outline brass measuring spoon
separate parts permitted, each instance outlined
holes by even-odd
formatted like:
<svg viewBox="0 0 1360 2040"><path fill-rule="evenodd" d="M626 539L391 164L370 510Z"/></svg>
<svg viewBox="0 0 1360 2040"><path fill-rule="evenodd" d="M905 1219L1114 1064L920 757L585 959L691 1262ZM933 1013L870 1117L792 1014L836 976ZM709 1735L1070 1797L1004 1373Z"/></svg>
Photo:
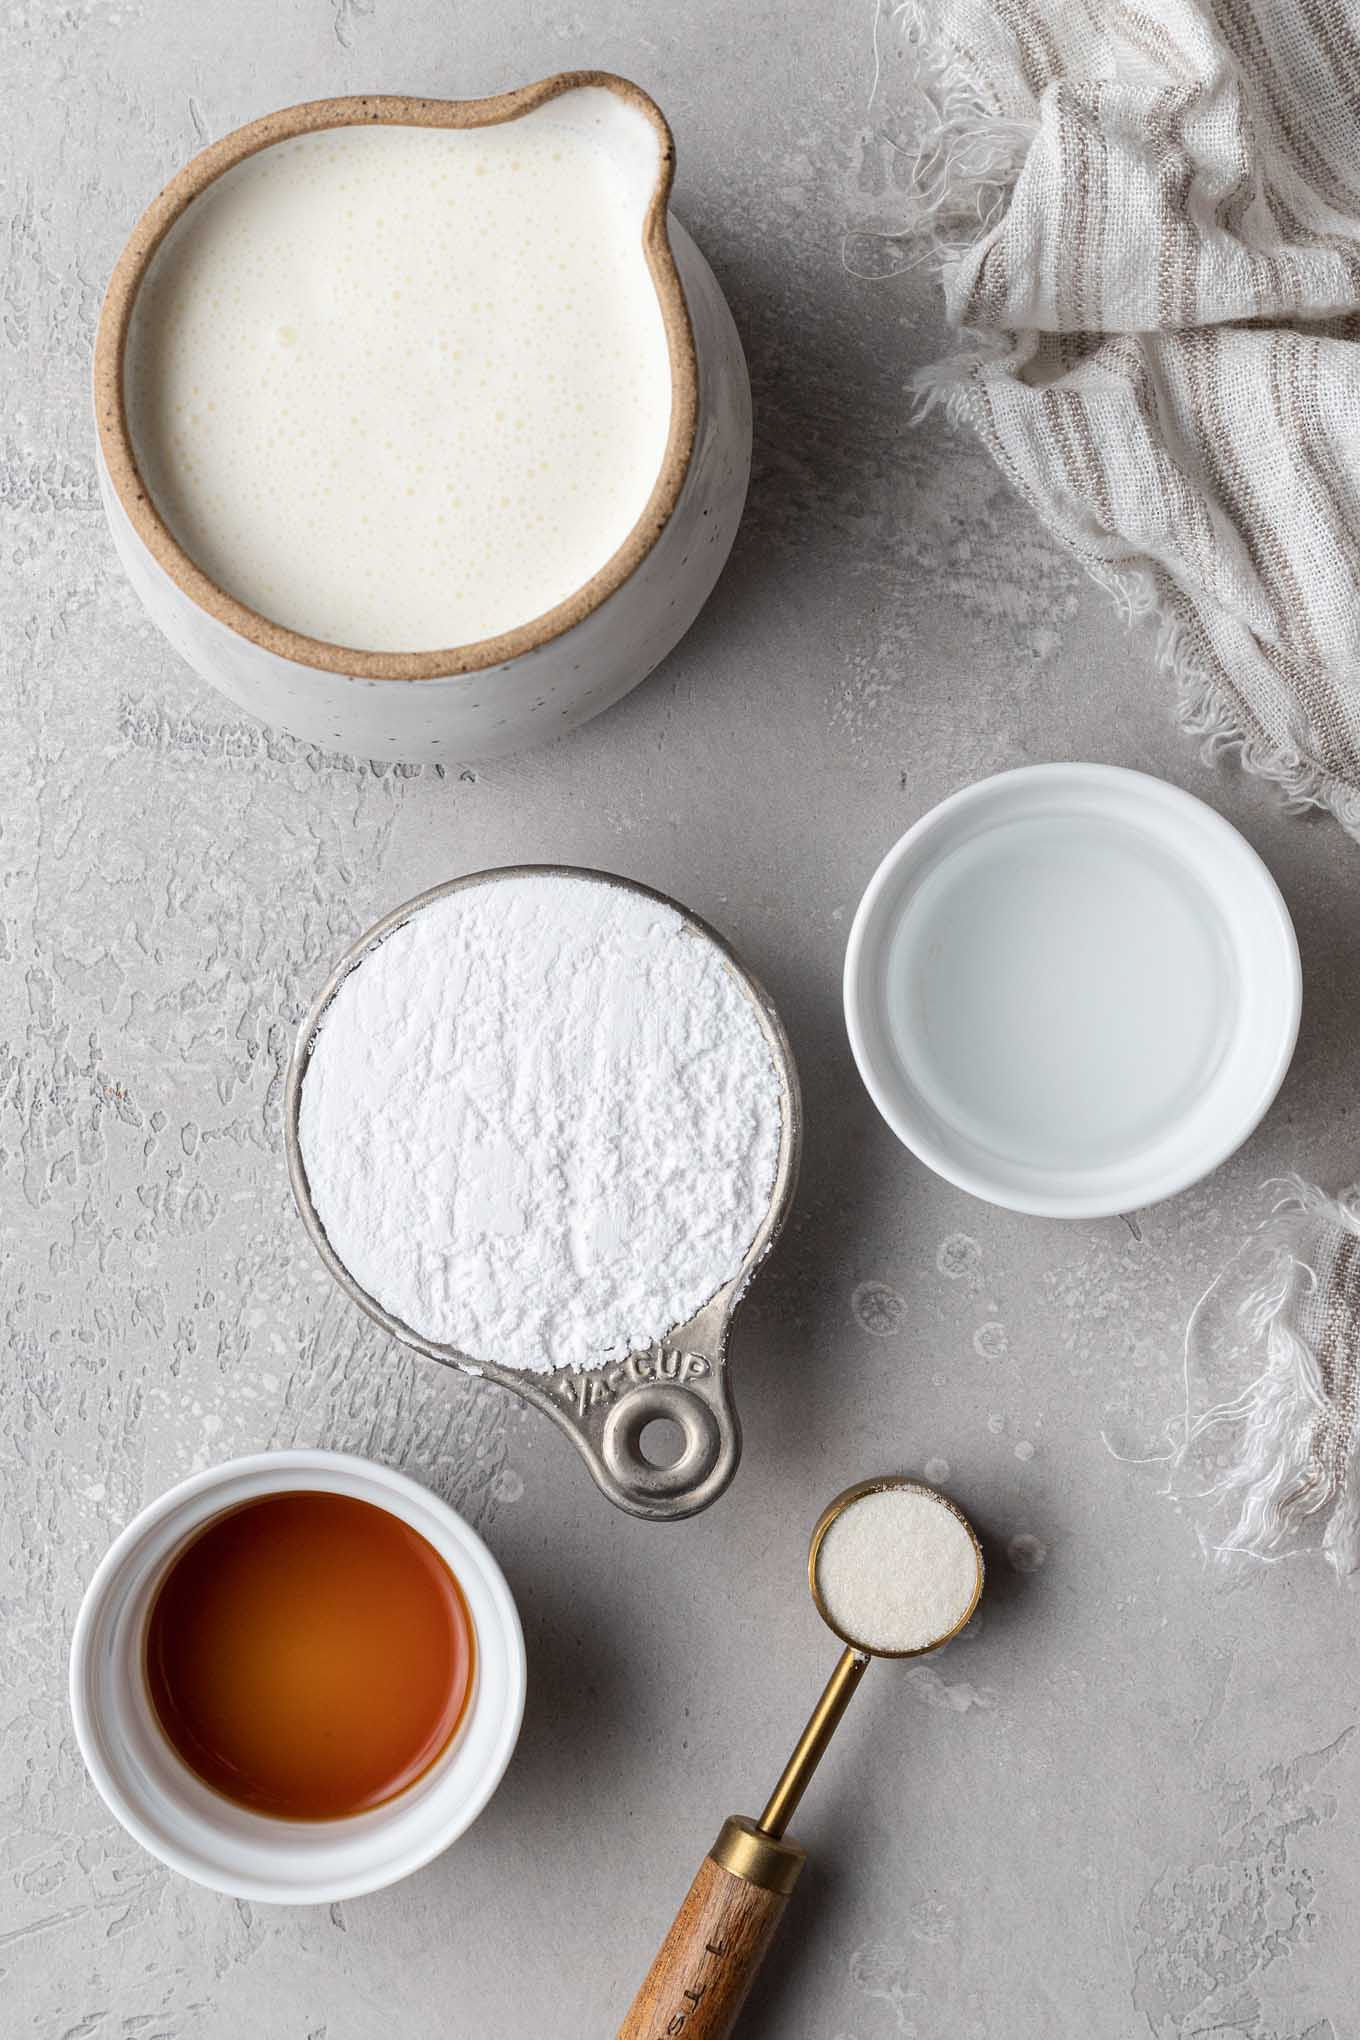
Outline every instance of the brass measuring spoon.
<svg viewBox="0 0 1360 2040"><path fill-rule="evenodd" d="M808 1561L809 1587L819 1615L846 1646L758 1821L739 1815L729 1817L700 1869L618 2034L618 2040L728 2040L806 1859L805 1851L785 1838L787 1827L872 1657L917 1657L940 1648L960 1632L976 1610L985 1570L977 1537L961 1510L947 1496L909 1477L886 1477L859 1482L834 1498L813 1530ZM828 1610L819 1576L819 1555L831 1526L867 1497L891 1491L908 1491L926 1497L956 1518L969 1535L976 1562L971 1594L950 1611L949 1625L915 1649L889 1650L849 1635Z"/></svg>

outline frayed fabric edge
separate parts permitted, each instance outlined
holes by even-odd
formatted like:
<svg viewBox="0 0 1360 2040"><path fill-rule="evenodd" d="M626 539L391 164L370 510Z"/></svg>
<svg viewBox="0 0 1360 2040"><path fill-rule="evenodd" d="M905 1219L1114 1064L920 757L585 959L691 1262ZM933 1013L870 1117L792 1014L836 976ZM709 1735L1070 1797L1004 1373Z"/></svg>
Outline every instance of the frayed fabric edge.
<svg viewBox="0 0 1360 2040"><path fill-rule="evenodd" d="M890 9L893 26L908 54L906 76L895 81L908 103L912 132L912 155L906 187L896 196L902 214L891 226L855 228L844 237L841 261L849 274L872 281L923 265L929 268L948 294L952 275L1004 211L1022 163L1038 131L1038 120L1009 114L992 105L940 25L936 9L920 0L900 0ZM851 259L855 251L873 257L867 267Z"/></svg>
<svg viewBox="0 0 1360 2040"><path fill-rule="evenodd" d="M1204 665L1192 643L1193 631L1164 599L1159 606L1158 667L1171 674L1178 688L1177 718L1184 732L1200 741L1200 755L1208 765L1230 758L1242 771L1271 785L1287 812L1296 814L1314 810L1330 814L1353 840L1360 842L1360 794L1297 749L1280 745L1244 727L1240 710Z"/></svg>
<svg viewBox="0 0 1360 2040"><path fill-rule="evenodd" d="M1210 1485L1175 1499L1236 1508L1236 1520L1226 1534L1204 1546L1222 1560L1242 1555L1269 1563L1308 1549L1321 1552L1341 1582L1360 1571L1360 1457L1355 1436L1348 1438L1345 1460L1335 1479L1321 1478L1312 1448L1317 1424L1335 1408L1316 1355L1291 1322L1303 1293L1317 1281L1308 1257L1311 1240L1325 1227L1360 1238L1360 1185L1334 1197L1292 1175L1277 1182L1280 1195L1272 1211L1197 1305L1186 1333L1186 1402L1182 1417L1171 1427L1168 1493L1215 1432L1231 1431L1237 1442L1233 1451L1218 1457ZM1198 1315L1234 1267L1250 1276L1234 1312L1250 1342L1264 1347L1265 1363L1257 1377L1234 1398L1191 1417L1189 1377L1191 1347ZM1315 1541L1300 1544L1314 1519L1321 1523Z"/></svg>
<svg viewBox="0 0 1360 2040"><path fill-rule="evenodd" d="M1174 661L1158 661L1170 665L1179 682L1178 721L1188 735L1201 739L1201 757L1211 765L1230 758L1242 771L1271 785L1287 813L1322 811L1331 816L1353 840L1360 843L1360 795L1297 751L1279 748L1241 728L1235 711L1215 682L1198 670L1178 671Z"/></svg>
<svg viewBox="0 0 1360 2040"><path fill-rule="evenodd" d="M1197 641L1200 629L1181 612L1179 591L1154 568L1120 569L1075 546L1048 521L1043 505L1021 489L1035 514L1112 600L1127 625L1151 621L1157 632L1155 662L1177 685L1177 720L1186 734L1199 740L1201 759L1212 767L1229 758L1244 772L1271 785L1287 813L1321 811L1330 815L1354 841L1360 842L1360 793L1294 747L1281 745L1245 726L1240 708L1218 678L1208 670ZM987 444L976 399L977 378L1014 350L999 342L929 364L912 375L913 424L941 410L951 426L973 428Z"/></svg>

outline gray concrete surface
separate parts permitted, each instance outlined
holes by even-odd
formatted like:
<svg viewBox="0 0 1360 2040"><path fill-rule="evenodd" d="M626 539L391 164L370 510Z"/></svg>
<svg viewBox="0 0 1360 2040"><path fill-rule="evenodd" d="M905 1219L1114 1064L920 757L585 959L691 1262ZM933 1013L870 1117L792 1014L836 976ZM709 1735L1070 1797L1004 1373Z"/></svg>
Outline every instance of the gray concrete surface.
<svg viewBox="0 0 1360 2040"><path fill-rule="evenodd" d="M872 5L440 4L433 0L17 0L7 13L1 598L4 624L0 1077L4 1718L0 1750L0 2029L8 2040L599 2040L610 2033L719 1818L757 1805L831 1659L800 1582L806 1534L825 1498L865 1470L937 1459L989 1538L994 1576L981 1624L931 1667L874 1670L798 1823L813 1862L743 2030L754 2040L1355 2039L1359 2024L1355 1607L1317 1563L1219 1573L1144 1469L1110 1454L1152 1449L1176 1398L1186 1313L1285 1167L1337 1186L1356 1174L1357 853L1332 826L1285 818L1262 788L1204 767L1177 733L1145 639L1129 635L966 442L907 422L904 376L940 342L926 281L856 282L839 259L845 228L891 211L891 158L866 124ZM363 88L469 96L580 63L618 68L657 93L680 140L679 208L721 274L748 345L758 406L756 483L731 568L689 640L631 700L555 750L465 774L392 770L311 752L237 719L183 669L124 588L98 513L85 391L101 285L135 213L198 143L282 102ZM280 1149L280 1091L293 1023L339 948L380 911L452 871L509 859L583 860L669 888L733 937L783 1006L806 1081L809 1145L797 1221L735 1337L747 1459L730 1496L691 1524L647 1527L611 1512L545 1423L392 1347L330 1291L291 1212ZM850 913L875 860L914 815L960 782L1011 763L1085 756L1153 769L1215 802L1267 856L1297 916L1307 981L1304 1035L1287 1089L1256 1139L1210 1183L1129 1223L1053 1224L995 1213L929 1177L874 1118L843 1042L837 979ZM531 1703L517 1761L481 1824L433 1868L385 1894L318 1913L234 1905L165 1874L112 1823L83 1776L64 1708L64 1648L82 1585L112 1534L142 1502L198 1464L294 1441L349 1448L401 1465L465 1509L498 1551L522 1604L531 1652ZM1027 1572L1005 1559L1017 1534L1047 1553Z"/></svg>

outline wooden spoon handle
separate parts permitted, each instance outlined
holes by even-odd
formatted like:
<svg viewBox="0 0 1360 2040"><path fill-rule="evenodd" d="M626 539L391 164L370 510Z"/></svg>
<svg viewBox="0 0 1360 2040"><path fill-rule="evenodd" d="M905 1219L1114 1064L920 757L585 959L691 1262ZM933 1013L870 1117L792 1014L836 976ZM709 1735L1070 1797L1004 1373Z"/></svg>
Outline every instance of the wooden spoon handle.
<svg viewBox="0 0 1360 2040"><path fill-rule="evenodd" d="M725 1824L716 1846L704 1860L636 1998L618 2033L618 2040L727 2040L775 1933L805 1857L795 1845L761 1836L752 1822L736 1816Z"/></svg>

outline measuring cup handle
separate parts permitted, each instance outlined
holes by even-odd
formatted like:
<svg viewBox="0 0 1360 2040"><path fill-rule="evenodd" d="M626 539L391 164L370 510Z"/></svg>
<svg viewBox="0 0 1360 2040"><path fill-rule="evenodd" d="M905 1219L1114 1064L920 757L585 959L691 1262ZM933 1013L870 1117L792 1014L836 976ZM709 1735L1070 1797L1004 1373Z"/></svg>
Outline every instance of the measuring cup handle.
<svg viewBox="0 0 1360 2040"><path fill-rule="evenodd" d="M772 1940L806 1856L796 1845L761 1835L753 1821L736 1815L725 1823L717 1842L701 1866L637 1996L618 2033L618 2040L728 2040Z"/></svg>
<svg viewBox="0 0 1360 2040"><path fill-rule="evenodd" d="M584 1458L599 1488L618 1507L649 1520L678 1520L705 1508L726 1489L740 1460L741 1432L725 1355L725 1339L732 1298L727 1290L660 1344L619 1363L591 1371L567 1370L535 1379L498 1368L493 1376L550 1416L565 1431ZM679 1454L668 1465L654 1465L642 1446L644 1431L656 1419L676 1427L680 1436Z"/></svg>

